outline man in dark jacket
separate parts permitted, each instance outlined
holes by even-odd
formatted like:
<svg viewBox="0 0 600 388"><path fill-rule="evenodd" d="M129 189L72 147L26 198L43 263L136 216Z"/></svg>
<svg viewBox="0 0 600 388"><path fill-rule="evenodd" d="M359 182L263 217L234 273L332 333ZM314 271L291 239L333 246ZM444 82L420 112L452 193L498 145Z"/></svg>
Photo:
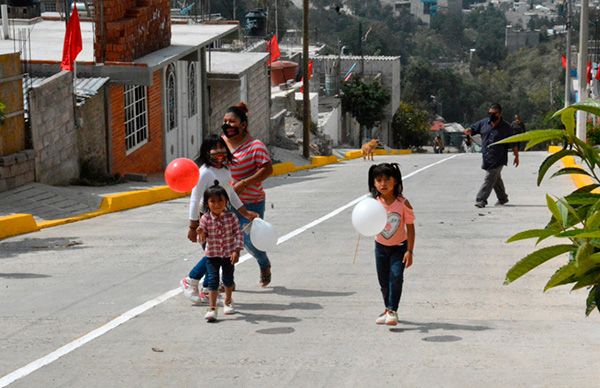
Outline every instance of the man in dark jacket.
<svg viewBox="0 0 600 388"><path fill-rule="evenodd" d="M487 172L483 183L476 197L475 206L481 208L487 206L487 200L493 189L498 199L497 205L503 205L509 202L501 176L502 169L508 162L507 151L512 148L514 156L514 164L516 168L519 164L519 149L518 144L504 144L490 146L494 143L504 139L513 135L513 131L509 123L502 119L502 109L499 104L495 103L488 108L488 117L479 121L472 125L470 129L465 130L465 134L470 135L480 134L482 139L482 168Z"/></svg>

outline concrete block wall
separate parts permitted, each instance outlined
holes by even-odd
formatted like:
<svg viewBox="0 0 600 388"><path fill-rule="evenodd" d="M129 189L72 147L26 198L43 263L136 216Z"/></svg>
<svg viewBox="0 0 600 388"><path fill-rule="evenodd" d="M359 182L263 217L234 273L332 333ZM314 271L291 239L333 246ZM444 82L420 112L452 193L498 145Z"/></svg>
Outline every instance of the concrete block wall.
<svg viewBox="0 0 600 388"><path fill-rule="evenodd" d="M23 107L22 73L20 57L20 53L12 53L0 55L0 100L5 106L4 112L5 118L4 122L0 126L0 156L4 155L8 155L25 150L25 131Z"/></svg>
<svg viewBox="0 0 600 388"><path fill-rule="evenodd" d="M205 136L212 134L220 134L223 121L223 117L227 108L240 102L240 80L238 79L227 80L221 79L212 79L209 77L208 82L209 88L210 110L208 128L205 132Z"/></svg>
<svg viewBox="0 0 600 388"><path fill-rule="evenodd" d="M161 98L162 84L161 70L154 71L152 85L147 87L148 141L143 146L128 154L126 149L125 136L125 108L124 86L115 84L109 86L110 117L112 132L110 147L111 151L110 160L111 174L119 173L123 175L129 173L148 173L161 172L164 166L163 115L163 107Z"/></svg>
<svg viewBox="0 0 600 388"><path fill-rule="evenodd" d="M92 172L97 172L105 174L109 173L108 166L108 155L107 132L105 102L105 88L101 88L95 96L88 98L82 106L77 108L77 114L79 126L78 135L78 146L80 157L80 166L85 166Z"/></svg>
<svg viewBox="0 0 600 388"><path fill-rule="evenodd" d="M34 170L34 150L26 150L5 156L0 156L0 192L10 190L34 181L35 177Z"/></svg>
<svg viewBox="0 0 600 388"><path fill-rule="evenodd" d="M77 146L77 135L74 116L73 81L71 72L63 71L51 77L29 91L29 101L33 147L35 152L35 174L37 182L53 185L66 185L73 179L79 177L79 154Z"/></svg>
<svg viewBox="0 0 600 388"><path fill-rule="evenodd" d="M265 59L257 63L245 73L247 80L247 89L245 92L248 97L248 101L244 101L248 107L249 131L253 137L257 138L267 144L271 141L270 132L270 81ZM221 133L221 126L223 121L223 117L228 107L239 103L244 92L240 90L241 88L241 83L240 79L225 80L223 79L211 79L209 75L208 83L210 90L210 103L211 109L207 134Z"/></svg>
<svg viewBox="0 0 600 388"><path fill-rule="evenodd" d="M270 144L270 121L271 111L270 92L271 88L270 81L270 77L265 59L254 65L246 74L248 88L247 92L248 100L246 103L249 109L249 129L251 134L262 141L266 144Z"/></svg>
<svg viewBox="0 0 600 388"><path fill-rule="evenodd" d="M171 37L170 0L94 0L95 18L95 30L96 36L94 49L96 60L100 62L112 61L121 62L130 62L149 53L169 46ZM99 11L103 4L103 12Z"/></svg>

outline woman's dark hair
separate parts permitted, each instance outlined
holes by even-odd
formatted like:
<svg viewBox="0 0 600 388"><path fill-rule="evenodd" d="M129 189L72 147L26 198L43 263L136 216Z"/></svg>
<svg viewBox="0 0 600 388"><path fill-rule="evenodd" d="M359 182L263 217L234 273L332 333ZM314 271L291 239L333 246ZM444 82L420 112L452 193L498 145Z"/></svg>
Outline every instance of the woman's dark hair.
<svg viewBox="0 0 600 388"><path fill-rule="evenodd" d="M230 107L226 110L226 113L232 113L236 115L240 120L241 123L248 122L248 118L247 113L248 113L248 109L245 103L244 102L240 102L240 103Z"/></svg>
<svg viewBox="0 0 600 388"><path fill-rule="evenodd" d="M383 176L395 178L396 182L394 186L394 194L396 197L401 196L403 191L402 176L399 165L396 163L381 163L370 167L368 175L368 183L369 191L374 198L380 197L380 194L375 187L375 180L379 177Z"/></svg>
<svg viewBox="0 0 600 388"><path fill-rule="evenodd" d="M199 166L203 165L211 166L210 151L218 146L225 149L227 153L226 160L230 162L233 160L233 156L227 146L225 142L220 136L215 135L211 135L202 142L202 143L198 154L195 159L196 164Z"/></svg>
<svg viewBox="0 0 600 388"><path fill-rule="evenodd" d="M214 185L209 187L204 193L203 198L203 213L209 212L208 202L210 198L224 198L229 203L229 197L226 190L221 186L219 185L219 181L215 179Z"/></svg>

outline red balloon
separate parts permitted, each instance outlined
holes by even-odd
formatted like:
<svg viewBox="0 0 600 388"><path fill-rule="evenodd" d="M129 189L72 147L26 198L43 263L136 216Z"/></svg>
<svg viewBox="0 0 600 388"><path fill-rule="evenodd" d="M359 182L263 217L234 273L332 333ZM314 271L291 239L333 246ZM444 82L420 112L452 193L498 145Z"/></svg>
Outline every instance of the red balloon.
<svg viewBox="0 0 600 388"><path fill-rule="evenodd" d="M195 162L187 158L177 158L169 163L165 171L164 175L166 182L171 190L182 193L190 192L196 185L199 179L199 169Z"/></svg>

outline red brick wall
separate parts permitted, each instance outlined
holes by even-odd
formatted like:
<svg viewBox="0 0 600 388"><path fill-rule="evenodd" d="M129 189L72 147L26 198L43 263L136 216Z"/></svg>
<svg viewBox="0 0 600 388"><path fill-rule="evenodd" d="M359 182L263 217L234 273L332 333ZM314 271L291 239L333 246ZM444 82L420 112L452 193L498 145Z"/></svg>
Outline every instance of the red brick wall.
<svg viewBox="0 0 600 388"><path fill-rule="evenodd" d="M127 155L125 140L124 85L111 85L109 91L111 110L112 133L111 148L111 172L123 174L128 173L153 173L162 171L164 162L163 121L163 110L161 96L162 85L161 80L161 71L156 71L153 75L153 85L147 88L148 132L148 142L133 152Z"/></svg>
<svg viewBox="0 0 600 388"><path fill-rule="evenodd" d="M169 46L171 37L170 0L104 0L104 18L102 22L100 9L102 2L94 0L95 18L95 31L96 35L95 52L95 57L98 62L130 62L153 51ZM105 46L105 57L103 58L102 46ZM104 30L104 38L101 36Z"/></svg>

